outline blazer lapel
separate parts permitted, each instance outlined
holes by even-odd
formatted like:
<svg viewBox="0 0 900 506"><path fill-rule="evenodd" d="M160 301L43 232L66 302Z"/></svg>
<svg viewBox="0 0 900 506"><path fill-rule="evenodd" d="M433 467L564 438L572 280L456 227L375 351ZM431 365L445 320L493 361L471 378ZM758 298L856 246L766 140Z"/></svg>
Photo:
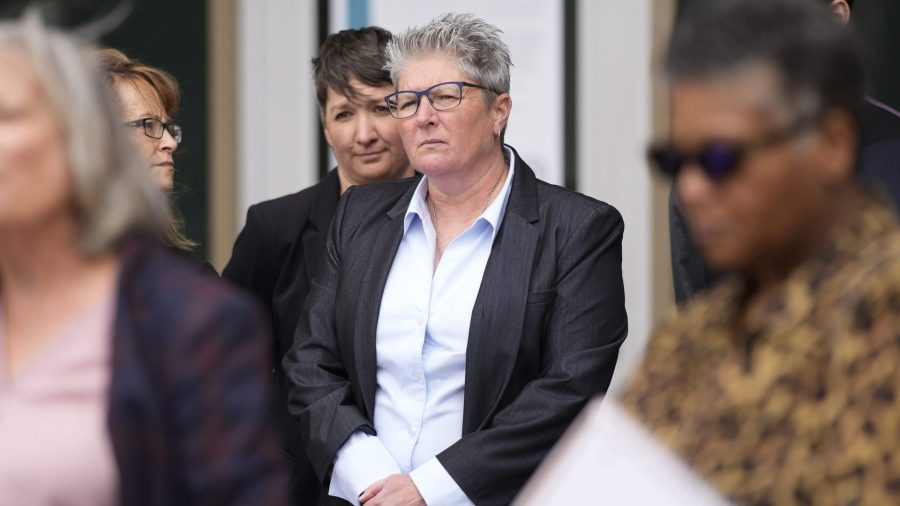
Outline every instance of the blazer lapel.
<svg viewBox="0 0 900 506"><path fill-rule="evenodd" d="M379 239L372 243L371 257L364 274L360 277L363 281L359 286L359 291L354 334L355 364L360 383L361 392L366 412L370 420L374 419L375 396L377 384L376 334L381 302L386 282L403 235L404 216L416 187L414 183L410 188L387 213L387 219L380 224L376 235Z"/></svg>
<svg viewBox="0 0 900 506"><path fill-rule="evenodd" d="M307 280L307 287L313 277L313 273L317 273L324 253L330 224L335 213L340 196L340 185L337 170L333 169L324 176L313 201L310 216L310 222L314 229L313 233L304 234L302 239L303 255Z"/></svg>
<svg viewBox="0 0 900 506"><path fill-rule="evenodd" d="M486 266L479 292L474 305L471 319L466 360L466 376L463 423L463 433L468 433L478 429L497 404L513 370L518 352L526 308L534 257L540 236L539 229L533 224L539 219L535 173L516 155L516 169L506 212Z"/></svg>

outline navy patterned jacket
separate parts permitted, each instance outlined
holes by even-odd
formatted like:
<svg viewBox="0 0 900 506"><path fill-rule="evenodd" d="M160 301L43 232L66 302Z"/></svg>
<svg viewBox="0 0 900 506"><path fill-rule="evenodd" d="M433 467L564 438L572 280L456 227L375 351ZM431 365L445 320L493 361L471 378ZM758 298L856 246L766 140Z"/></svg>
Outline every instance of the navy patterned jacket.
<svg viewBox="0 0 900 506"><path fill-rule="evenodd" d="M123 505L171 506L182 505L286 505L287 477L279 451L278 431L274 429L268 406L272 392L270 330L255 302L218 279L200 273L160 245L141 239L130 239L123 248L114 331L113 369L110 396L109 426L120 475L120 500Z"/></svg>

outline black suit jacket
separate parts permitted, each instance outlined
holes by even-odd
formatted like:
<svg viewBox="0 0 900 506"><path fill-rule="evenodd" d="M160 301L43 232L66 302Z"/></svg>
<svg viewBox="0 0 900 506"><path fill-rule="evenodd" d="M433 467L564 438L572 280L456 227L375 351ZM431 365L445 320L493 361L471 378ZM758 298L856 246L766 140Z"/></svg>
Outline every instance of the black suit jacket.
<svg viewBox="0 0 900 506"><path fill-rule="evenodd" d="M332 170L319 183L300 192L257 204L249 207L246 223L235 243L231 258L221 276L256 295L269 311L276 338L272 351L276 364L280 364L283 356L291 346L301 310L324 254L328 228L336 209L340 194L340 185L337 170ZM302 449L296 424L292 423L286 411L287 398L282 367L276 366L275 371L277 387L274 409L282 423L288 454L294 465L291 483L293 500L296 504L317 505L321 487Z"/></svg>
<svg viewBox="0 0 900 506"><path fill-rule="evenodd" d="M622 217L612 206L538 180L530 168L516 155L516 169L505 215L492 248L472 313L467 350L462 438L436 457L475 504L508 504L590 397L606 392L627 329L621 266ZM373 417L376 388L376 330L382 294L403 234L404 217L418 180L414 179L353 187L343 196L331 229L323 270L313 284L292 348L283 360L290 388L288 409L299 425L307 452L317 473L327 484L335 454L353 432L361 430L374 435Z"/></svg>
<svg viewBox="0 0 900 506"><path fill-rule="evenodd" d="M895 210L900 209L900 115L874 100L868 99L863 110L862 121L862 145L857 176L861 183L881 194L893 204ZM691 237L674 188L670 191L669 208L669 222L673 279L676 302L680 305L686 303L693 295L711 285L720 275L707 267Z"/></svg>

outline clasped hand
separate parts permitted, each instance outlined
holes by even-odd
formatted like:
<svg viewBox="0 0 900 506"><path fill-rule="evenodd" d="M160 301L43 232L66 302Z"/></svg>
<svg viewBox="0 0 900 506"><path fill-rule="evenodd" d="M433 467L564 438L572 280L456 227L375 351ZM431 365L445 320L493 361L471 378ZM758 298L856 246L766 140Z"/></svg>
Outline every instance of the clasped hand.
<svg viewBox="0 0 900 506"><path fill-rule="evenodd" d="M394 474L375 482L366 489L359 497L360 504L364 506L427 506L414 483L408 474Z"/></svg>

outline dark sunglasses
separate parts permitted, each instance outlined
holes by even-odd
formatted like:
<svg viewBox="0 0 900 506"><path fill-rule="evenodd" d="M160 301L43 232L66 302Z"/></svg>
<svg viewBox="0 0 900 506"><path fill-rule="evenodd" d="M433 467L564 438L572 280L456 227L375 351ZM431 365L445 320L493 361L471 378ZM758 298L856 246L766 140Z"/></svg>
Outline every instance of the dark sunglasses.
<svg viewBox="0 0 900 506"><path fill-rule="evenodd" d="M685 152L667 144L651 146L648 151L648 157L662 174L675 179L682 169L688 164L694 164L700 167L708 178L715 181L721 181L734 173L744 160L748 156L754 152L785 142L805 132L815 124L815 117L803 117L786 128L761 137L751 142L740 143L718 140L710 141L694 152Z"/></svg>
<svg viewBox="0 0 900 506"><path fill-rule="evenodd" d="M660 172L668 177L676 178L684 166L690 163L698 165L711 180L719 180L723 179L735 170L745 155L745 150L741 147L720 141L713 141L702 147L699 151L692 153L682 152L671 146L654 146L649 149L649 157Z"/></svg>

